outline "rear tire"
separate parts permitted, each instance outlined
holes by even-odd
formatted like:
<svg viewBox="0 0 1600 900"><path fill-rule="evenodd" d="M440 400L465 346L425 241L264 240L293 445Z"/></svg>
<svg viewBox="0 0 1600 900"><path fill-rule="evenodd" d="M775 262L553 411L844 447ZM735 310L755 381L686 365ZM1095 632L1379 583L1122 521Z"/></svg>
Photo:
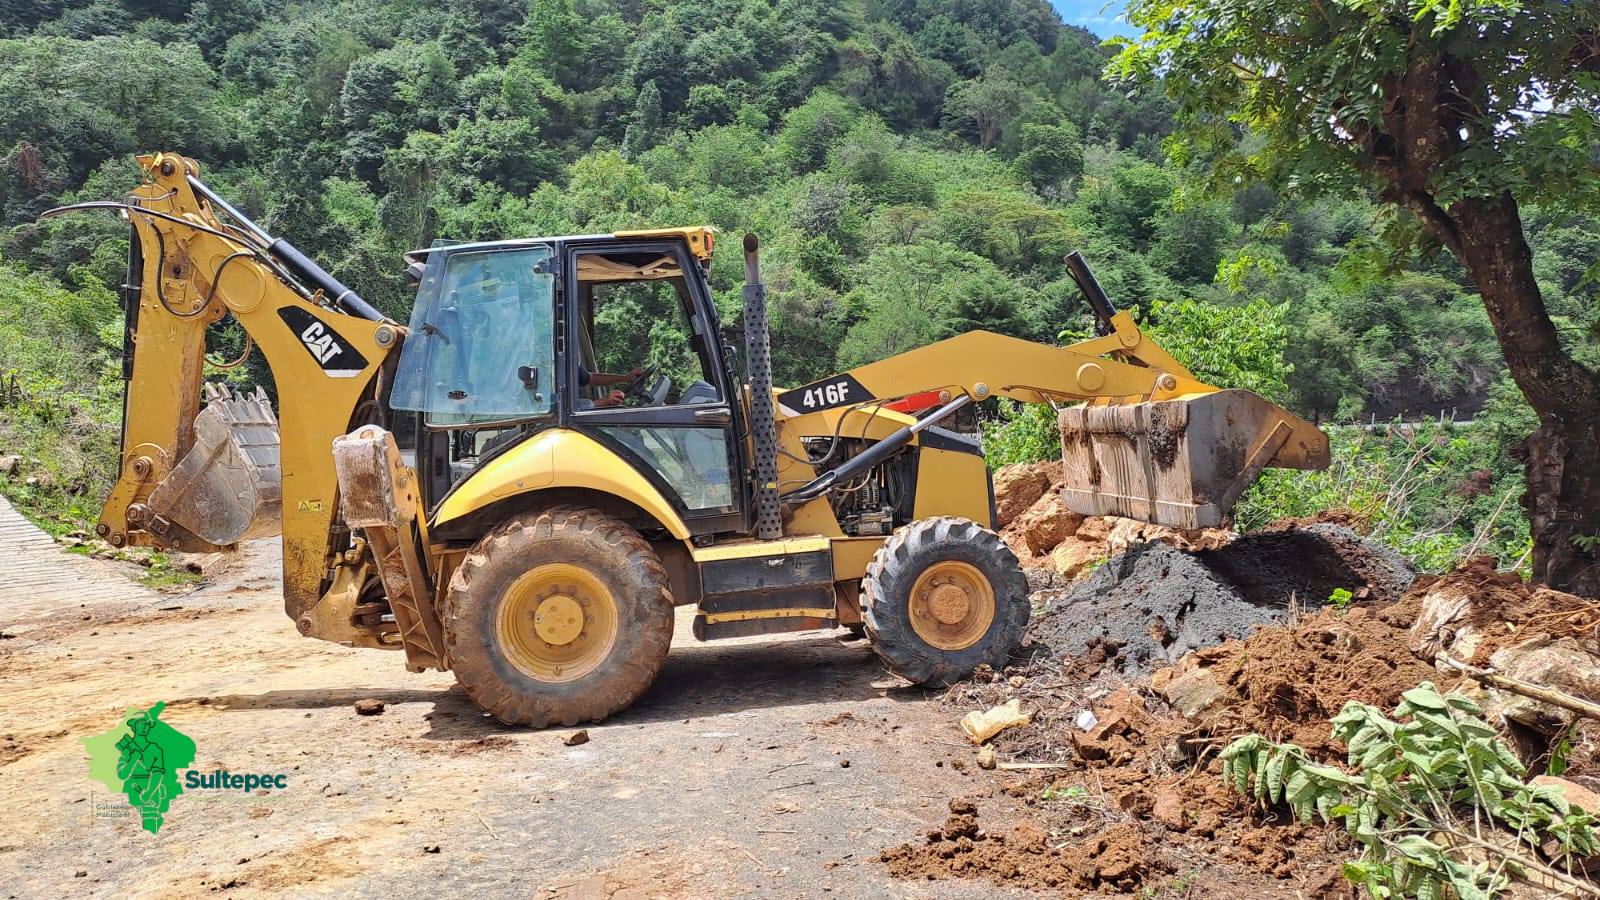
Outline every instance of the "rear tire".
<svg viewBox="0 0 1600 900"><path fill-rule="evenodd" d="M443 621L450 666L471 700L503 722L536 727L596 722L628 706L649 687L664 663L672 637L674 610L666 573L654 551L633 529L613 517L582 507L557 507L515 516L480 539L453 575L445 601Z"/></svg>
<svg viewBox="0 0 1600 900"><path fill-rule="evenodd" d="M916 521L894 533L875 554L863 580L863 611L867 633L877 654L889 670L919 685L946 686L965 677L982 664L1000 670L1021 643L1030 614L1027 581L1015 556L995 532L959 517L937 517Z"/></svg>

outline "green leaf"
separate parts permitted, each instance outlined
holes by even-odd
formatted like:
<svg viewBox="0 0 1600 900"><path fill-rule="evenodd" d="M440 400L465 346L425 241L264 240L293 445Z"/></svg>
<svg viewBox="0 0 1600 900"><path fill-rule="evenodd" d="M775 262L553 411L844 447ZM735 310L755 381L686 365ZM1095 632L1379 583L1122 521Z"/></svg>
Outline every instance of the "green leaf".
<svg viewBox="0 0 1600 900"><path fill-rule="evenodd" d="M1416 707L1443 712L1448 709L1448 704L1431 683L1425 682L1417 687L1402 693L1403 700Z"/></svg>

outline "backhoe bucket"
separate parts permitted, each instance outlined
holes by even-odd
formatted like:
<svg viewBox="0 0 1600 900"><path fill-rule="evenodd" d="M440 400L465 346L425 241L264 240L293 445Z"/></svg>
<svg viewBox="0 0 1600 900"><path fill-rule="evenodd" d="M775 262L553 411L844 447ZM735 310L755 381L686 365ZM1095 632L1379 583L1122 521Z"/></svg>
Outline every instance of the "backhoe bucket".
<svg viewBox="0 0 1600 900"><path fill-rule="evenodd" d="M195 418L195 444L151 494L147 502L150 511L213 545L225 546L246 540L275 536L281 532L281 482L278 424L264 391L235 395L224 386L206 385L207 407Z"/></svg>
<svg viewBox="0 0 1600 900"><path fill-rule="evenodd" d="M1328 439L1320 429L1247 390L1224 390L1176 399L1141 403L1071 407L1059 411L1065 478L1062 502L1079 514L1120 516L1174 528L1189 529L1220 526L1235 503L1266 467L1320 469L1330 464Z"/></svg>

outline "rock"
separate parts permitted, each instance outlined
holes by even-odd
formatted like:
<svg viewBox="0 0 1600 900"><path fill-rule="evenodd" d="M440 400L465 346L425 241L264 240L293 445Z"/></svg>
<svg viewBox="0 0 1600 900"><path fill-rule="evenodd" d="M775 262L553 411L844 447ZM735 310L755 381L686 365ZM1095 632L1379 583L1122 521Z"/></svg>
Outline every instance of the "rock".
<svg viewBox="0 0 1600 900"><path fill-rule="evenodd" d="M354 704L354 708L358 715L367 716L372 716L382 714L385 709L385 704L382 700L371 698L357 700Z"/></svg>
<svg viewBox="0 0 1600 900"><path fill-rule="evenodd" d="M1043 466L1035 464L1014 464L1001 467L993 476L997 528L1004 528L1035 503L1050 486L1050 480Z"/></svg>
<svg viewBox="0 0 1600 900"><path fill-rule="evenodd" d="M977 758L977 763L980 769L989 770L994 770L997 766L997 760L995 750L990 746L986 745L980 748Z"/></svg>
<svg viewBox="0 0 1600 900"><path fill-rule="evenodd" d="M1475 633L1475 629L1461 628L1460 623L1472 606L1472 596L1430 588L1422 597L1419 615L1409 634L1408 645L1412 652L1420 658L1432 662L1438 653L1447 651L1457 659L1467 660L1473 657L1473 652L1460 652L1455 645L1458 638L1463 636L1463 630L1469 634Z"/></svg>
<svg viewBox="0 0 1600 900"><path fill-rule="evenodd" d="M851 765L851 761L848 759L840 759L838 762L839 767L844 768L849 768Z"/></svg>
<svg viewBox="0 0 1600 900"><path fill-rule="evenodd" d="M1154 819L1168 828L1176 830L1184 830L1187 824L1182 800L1174 791L1166 790L1157 795L1152 810L1152 815Z"/></svg>
<svg viewBox="0 0 1600 900"><path fill-rule="evenodd" d="M1143 719L1141 698L1126 687L1121 687L1100 701L1093 712L1098 722L1087 731L1088 739L1101 743L1112 736L1138 732L1135 722Z"/></svg>
<svg viewBox="0 0 1600 900"><path fill-rule="evenodd" d="M585 729L581 729L565 736L563 742L565 746L576 746L584 744L589 741L589 732Z"/></svg>
<svg viewBox="0 0 1600 900"><path fill-rule="evenodd" d="M1489 658L1490 669L1508 677L1550 688L1592 701L1600 701L1600 660L1571 637L1553 640L1546 634L1500 650ZM1506 721L1514 721L1552 736L1569 725L1574 717L1570 711L1516 694L1490 689L1487 693L1486 713Z"/></svg>
<svg viewBox="0 0 1600 900"><path fill-rule="evenodd" d="M1075 580L1087 574L1092 566L1106 558L1102 545L1073 538L1062 542L1051 552L1051 565L1060 577L1067 580Z"/></svg>
<svg viewBox="0 0 1600 900"><path fill-rule="evenodd" d="M428 844L423 847L423 852L429 854L436 854L441 852L440 844Z"/></svg>
<svg viewBox="0 0 1600 900"><path fill-rule="evenodd" d="M1158 690L1164 700L1185 717L1192 718L1212 708L1224 697L1225 691L1209 669L1199 668L1173 677L1165 682Z"/></svg>
<svg viewBox="0 0 1600 900"><path fill-rule="evenodd" d="M1105 539L1108 555L1121 553L1136 545L1151 542L1165 543L1187 552L1194 552L1217 549L1231 543L1236 536L1231 530L1216 528L1181 530L1145 523L1130 519L1115 518L1108 521L1112 523Z"/></svg>
<svg viewBox="0 0 1600 900"><path fill-rule="evenodd" d="M1531 779L1530 783L1535 787L1544 787L1558 789L1569 804L1588 813L1592 816L1600 816L1600 794L1582 785L1564 778L1540 774Z"/></svg>
<svg viewBox="0 0 1600 900"><path fill-rule="evenodd" d="M1085 517L1066 509L1059 491L1050 491L1015 518L1014 527L1024 548L1034 557L1049 552L1075 533Z"/></svg>
<svg viewBox="0 0 1600 900"><path fill-rule="evenodd" d="M0 455L0 474L10 476L14 476L20 473L23 468L23 462L21 456L14 454L8 454L4 455Z"/></svg>

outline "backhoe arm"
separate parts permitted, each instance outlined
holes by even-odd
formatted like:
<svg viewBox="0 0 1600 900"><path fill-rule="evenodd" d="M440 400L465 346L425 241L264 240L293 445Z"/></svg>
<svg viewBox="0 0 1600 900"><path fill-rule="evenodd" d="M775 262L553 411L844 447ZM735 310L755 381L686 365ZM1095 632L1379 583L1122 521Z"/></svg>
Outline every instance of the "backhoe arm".
<svg viewBox="0 0 1600 900"><path fill-rule="evenodd" d="M194 161L170 153L141 157L148 179L123 202L90 203L50 211L48 215L88 208L112 208L132 224L129 277L122 298L125 314L124 376L126 384L120 475L103 508L97 531L113 546L144 545L205 552L281 531L283 538L283 588L287 613L299 622L323 594L343 562L348 540L337 518L338 498L330 447L334 438L380 415L381 369L402 331L285 242L273 239L203 186ZM267 361L276 384L280 423L275 436L271 408L263 398L219 396L201 413L206 328L231 313ZM281 525L271 508L278 502L281 471ZM335 299L354 315L332 308Z"/></svg>

